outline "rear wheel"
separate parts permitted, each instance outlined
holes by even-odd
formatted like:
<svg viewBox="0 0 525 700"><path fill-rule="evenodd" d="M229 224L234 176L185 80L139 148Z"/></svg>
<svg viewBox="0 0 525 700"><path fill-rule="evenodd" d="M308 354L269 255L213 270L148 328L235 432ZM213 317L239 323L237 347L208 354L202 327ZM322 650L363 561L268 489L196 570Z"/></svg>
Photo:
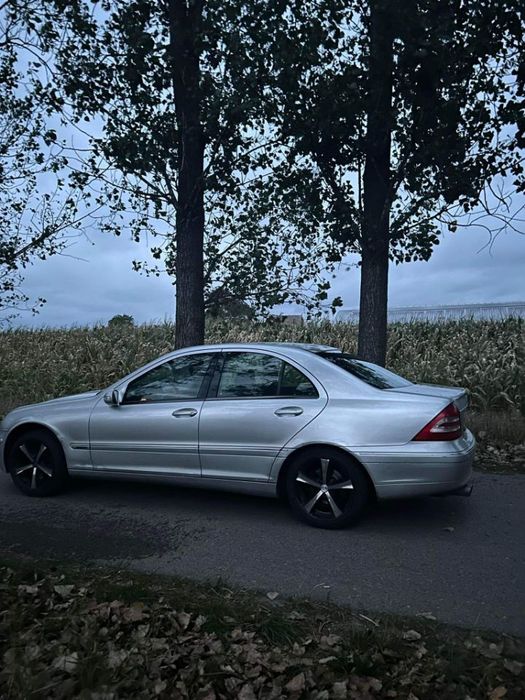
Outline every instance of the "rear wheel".
<svg viewBox="0 0 525 700"><path fill-rule="evenodd" d="M370 499L370 488L368 480L361 467L350 457L335 449L328 448L314 448L299 455L290 466L286 475L287 495L291 509L298 518L316 527L332 529L341 528L357 522L362 516Z"/></svg>
<svg viewBox="0 0 525 700"><path fill-rule="evenodd" d="M21 434L17 437L11 446L7 458L7 466L14 483L24 494L38 497L55 495L65 488L68 476L66 463L60 444L48 431L34 429Z"/></svg>

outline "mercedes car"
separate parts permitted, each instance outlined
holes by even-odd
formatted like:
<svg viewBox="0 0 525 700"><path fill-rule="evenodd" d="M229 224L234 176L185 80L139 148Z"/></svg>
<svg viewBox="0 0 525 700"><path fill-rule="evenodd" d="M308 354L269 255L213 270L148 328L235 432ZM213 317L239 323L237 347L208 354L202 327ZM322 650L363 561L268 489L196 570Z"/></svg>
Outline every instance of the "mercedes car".
<svg viewBox="0 0 525 700"><path fill-rule="evenodd" d="M315 527L338 528L357 522L373 500L449 494L469 495L475 439L464 423L469 394L462 388L413 383L380 366L366 362L336 348L315 344L260 343L207 345L175 351L153 361L103 389L15 408L0 423L0 464L23 494L49 497L65 489L71 477L84 476L157 480L183 486L200 486L282 498L298 518Z"/></svg>

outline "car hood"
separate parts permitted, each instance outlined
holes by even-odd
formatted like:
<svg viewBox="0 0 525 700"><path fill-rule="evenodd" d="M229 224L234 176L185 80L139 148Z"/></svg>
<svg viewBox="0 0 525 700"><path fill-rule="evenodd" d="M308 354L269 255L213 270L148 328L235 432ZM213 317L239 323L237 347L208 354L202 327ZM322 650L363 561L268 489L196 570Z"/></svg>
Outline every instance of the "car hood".
<svg viewBox="0 0 525 700"><path fill-rule="evenodd" d="M21 411L31 410L37 407L46 406L52 406L59 405L63 406L68 404L75 405L88 402L100 394L100 390L94 390L96 391L91 391L67 396L59 398L51 399L46 401L33 404L24 405L16 408L10 413L17 413Z"/></svg>
<svg viewBox="0 0 525 700"><path fill-rule="evenodd" d="M469 401L468 391L460 387L451 387L438 385L416 384L412 384L406 386L385 390L392 393L404 393L436 397L445 399L456 404L459 410L463 411L467 408Z"/></svg>

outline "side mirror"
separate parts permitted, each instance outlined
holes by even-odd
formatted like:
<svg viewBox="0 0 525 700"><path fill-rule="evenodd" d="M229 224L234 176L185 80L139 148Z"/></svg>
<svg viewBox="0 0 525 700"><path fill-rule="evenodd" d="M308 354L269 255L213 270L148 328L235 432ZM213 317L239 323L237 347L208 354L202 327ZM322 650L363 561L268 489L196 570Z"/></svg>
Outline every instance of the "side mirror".
<svg viewBox="0 0 525 700"><path fill-rule="evenodd" d="M118 389L115 389L110 393L105 394L103 398L106 404L112 406L116 406L120 405L121 401L120 393Z"/></svg>

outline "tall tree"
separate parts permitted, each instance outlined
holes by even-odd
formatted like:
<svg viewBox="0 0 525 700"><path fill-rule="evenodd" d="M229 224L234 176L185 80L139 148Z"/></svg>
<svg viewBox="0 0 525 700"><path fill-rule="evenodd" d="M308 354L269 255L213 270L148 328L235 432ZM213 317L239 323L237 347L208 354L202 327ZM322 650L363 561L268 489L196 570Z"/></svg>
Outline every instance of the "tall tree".
<svg viewBox="0 0 525 700"><path fill-rule="evenodd" d="M203 124L203 100L201 92L201 80L200 63L202 51L203 0L164 0L164 11L167 16L169 31L169 51L168 68L171 74L178 138L177 150L178 168L176 227L176 258L175 271L177 282L176 311L176 345L182 346L204 341L204 271L203 256L204 234L204 158L205 140Z"/></svg>
<svg viewBox="0 0 525 700"><path fill-rule="evenodd" d="M269 3L265 0L161 0L103 0L99 2L55 0L54 6L62 10L68 30L56 45L54 79L64 100L63 114L73 127L89 134L90 154L79 162L72 179L95 190L94 202L109 207L114 216L99 226L116 234L128 228L135 238L153 235L153 256L163 261L176 283L176 347L204 342L204 308L242 299L261 309L288 300L300 300L312 304L326 297L326 282L319 274L319 262L307 254L312 248L333 267L339 242L323 239L315 228L306 227L303 213L293 214L283 227L273 214L271 171L280 158L276 136L267 119L269 80L264 47L281 21L288 1ZM150 271L150 267L137 261L136 269ZM314 286L306 293L307 280Z"/></svg>
<svg viewBox="0 0 525 700"><path fill-rule="evenodd" d="M386 318L389 261L428 260L444 226L452 231L486 215L492 230L516 226L512 216L524 206L511 195L523 193L524 83L524 4L518 0L412 0L400 3L395 0L323 0L298 3L288 13L282 32L276 34L271 50L277 81L273 93L272 119L288 153L288 185L281 193L281 202L295 201L317 212L320 202L324 203L323 231L361 257L359 354L366 359L384 364L386 349ZM313 32L309 21L313 13L322 20Z"/></svg>

